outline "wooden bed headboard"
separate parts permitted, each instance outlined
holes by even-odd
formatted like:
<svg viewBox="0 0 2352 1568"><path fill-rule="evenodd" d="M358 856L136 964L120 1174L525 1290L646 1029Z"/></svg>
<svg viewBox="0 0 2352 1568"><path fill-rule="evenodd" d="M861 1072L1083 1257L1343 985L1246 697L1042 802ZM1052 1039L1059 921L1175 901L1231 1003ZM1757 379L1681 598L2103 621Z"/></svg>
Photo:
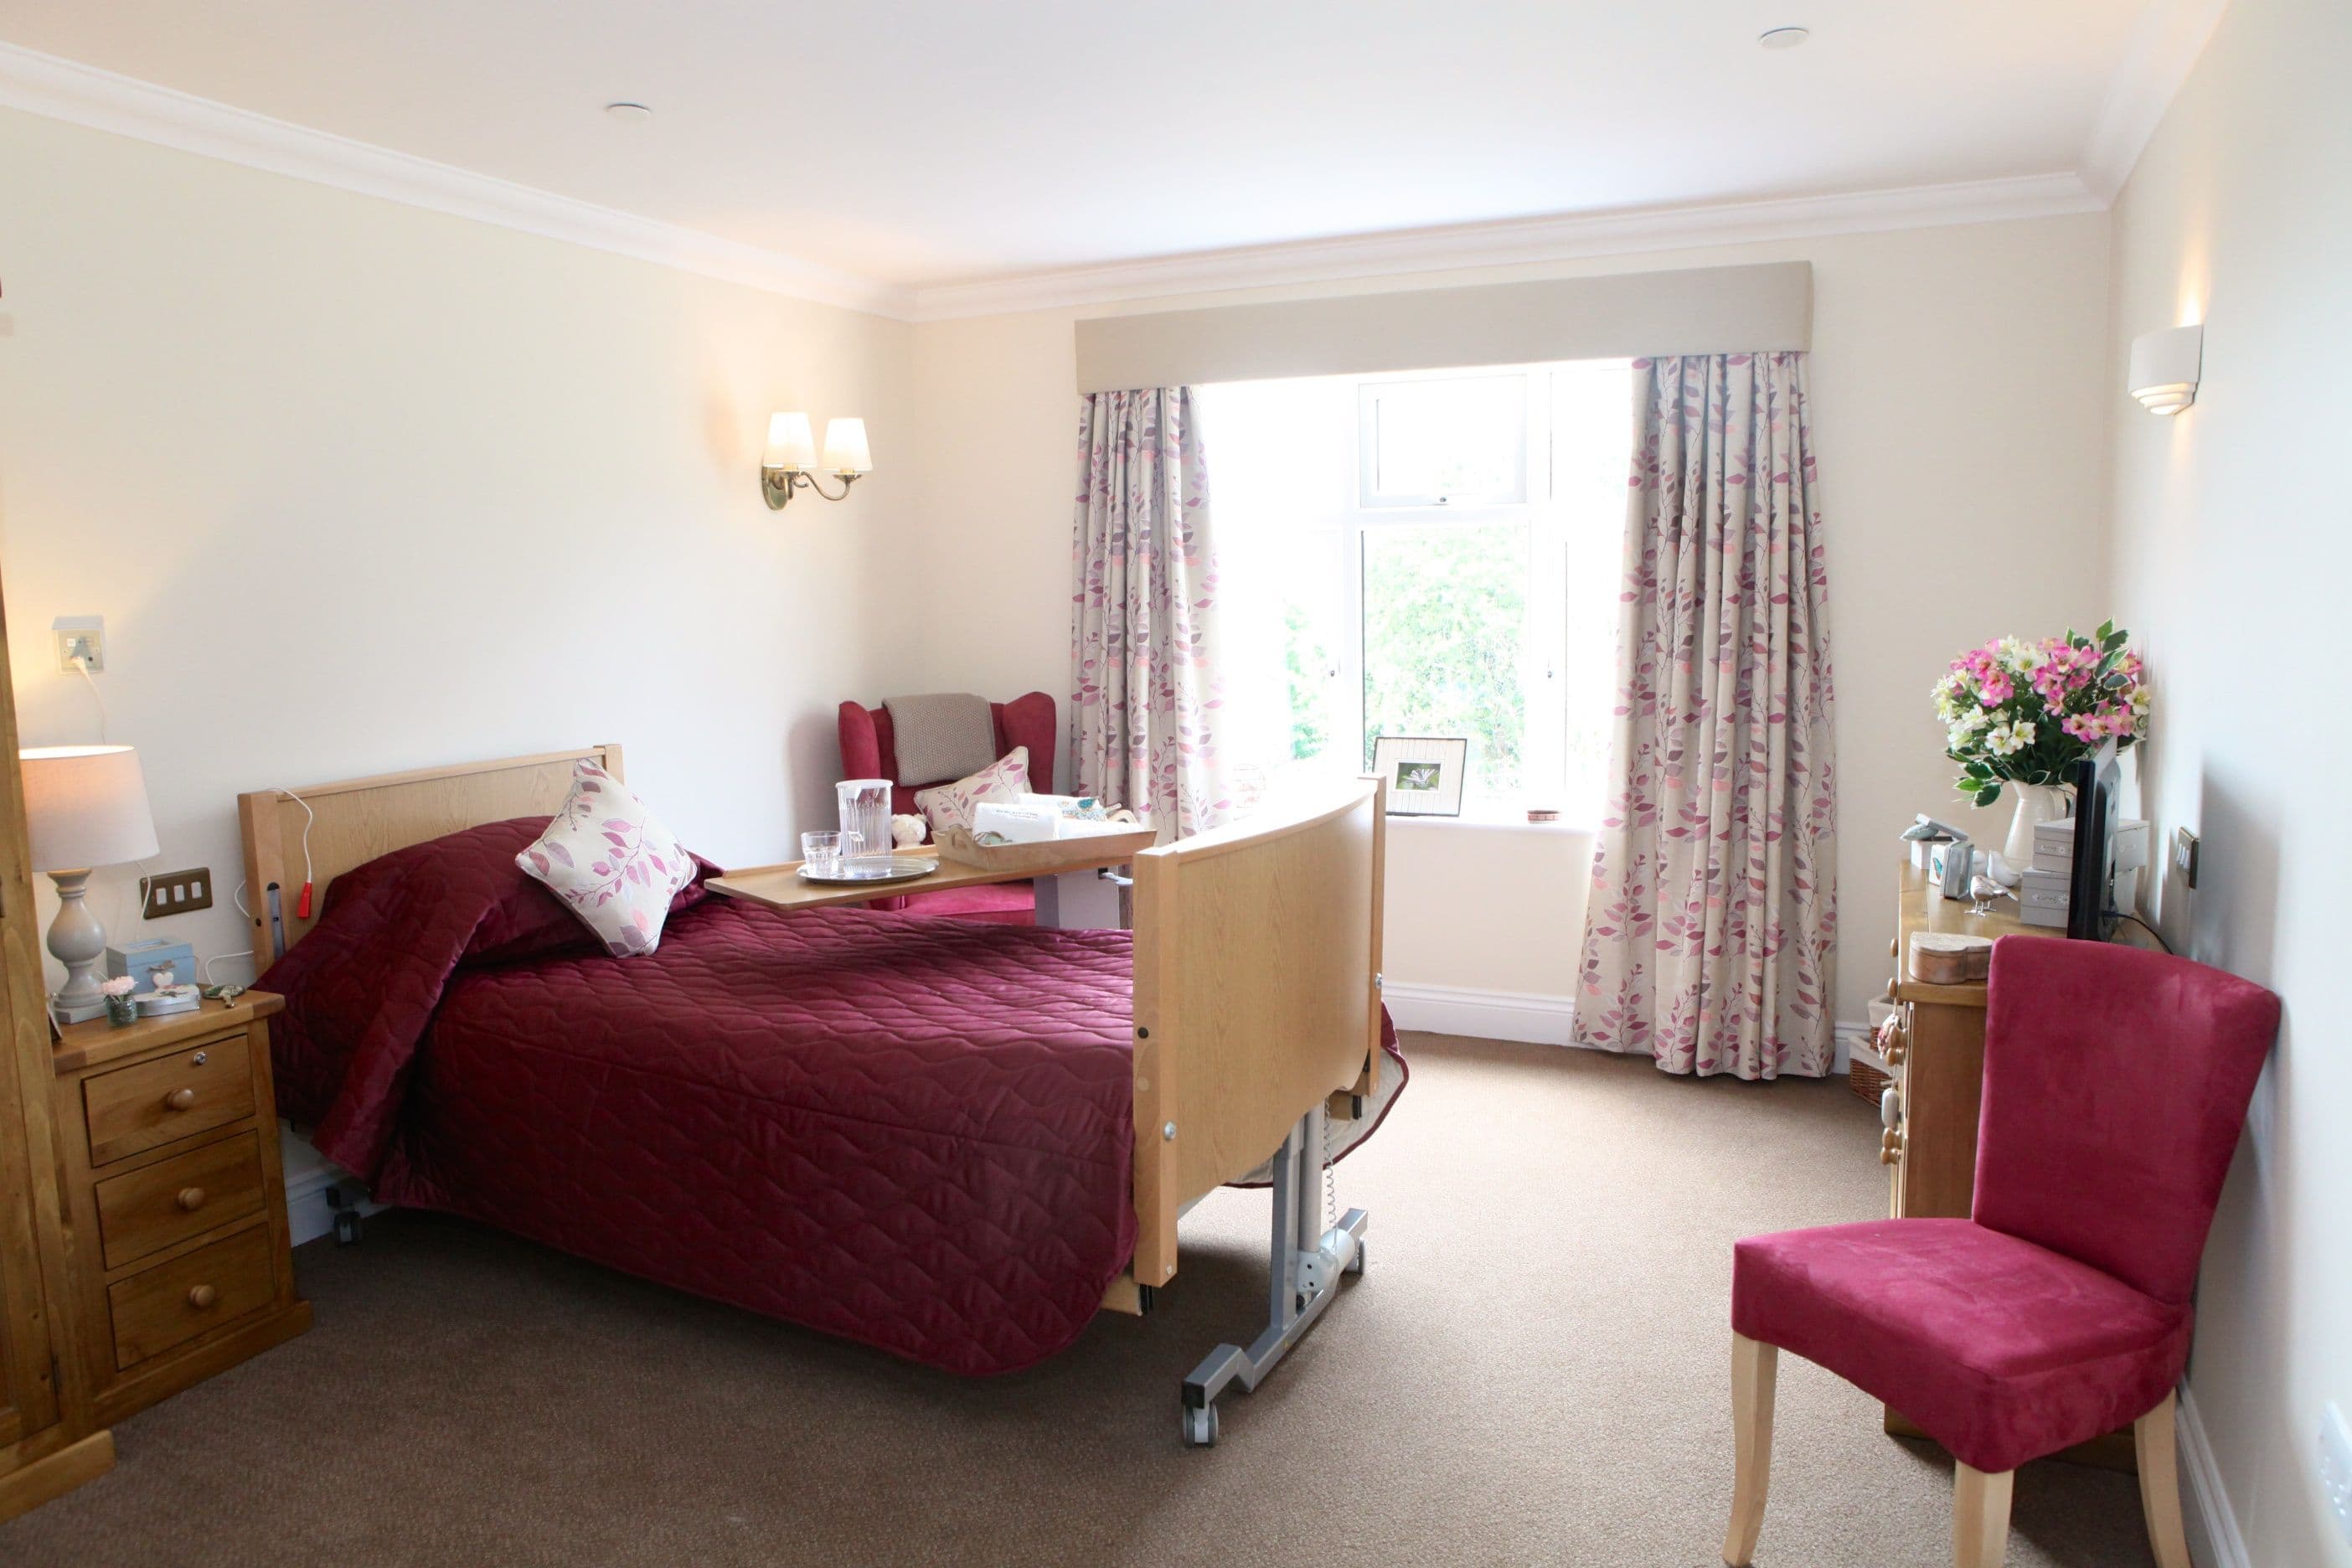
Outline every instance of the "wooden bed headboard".
<svg viewBox="0 0 2352 1568"><path fill-rule="evenodd" d="M384 854L463 828L517 816L553 814L564 801L575 763L585 758L623 779L623 752L618 744L604 745L310 785L265 789L238 795L246 888L257 973L310 930L330 883L340 874ZM315 895L310 920L296 913L307 868Z"/></svg>

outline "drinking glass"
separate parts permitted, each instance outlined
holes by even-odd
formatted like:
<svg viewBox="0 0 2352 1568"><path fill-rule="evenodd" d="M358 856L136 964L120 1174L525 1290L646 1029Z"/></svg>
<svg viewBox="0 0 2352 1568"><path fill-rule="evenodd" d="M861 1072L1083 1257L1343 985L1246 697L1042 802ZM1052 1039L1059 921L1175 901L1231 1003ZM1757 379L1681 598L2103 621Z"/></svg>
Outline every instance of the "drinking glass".
<svg viewBox="0 0 2352 1568"><path fill-rule="evenodd" d="M845 836L838 831L807 831L800 837L805 868L816 875L838 875L845 851L843 841Z"/></svg>

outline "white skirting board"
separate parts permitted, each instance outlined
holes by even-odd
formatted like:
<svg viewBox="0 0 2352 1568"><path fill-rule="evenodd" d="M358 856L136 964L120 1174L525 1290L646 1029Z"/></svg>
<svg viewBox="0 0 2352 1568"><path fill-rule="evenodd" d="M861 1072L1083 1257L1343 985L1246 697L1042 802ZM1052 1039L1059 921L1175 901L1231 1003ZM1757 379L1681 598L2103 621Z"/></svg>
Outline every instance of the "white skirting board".
<svg viewBox="0 0 2352 1568"><path fill-rule="evenodd" d="M1492 991L1386 980L1381 995L1398 1028L1517 1042L1570 1045L1574 1000L1570 996Z"/></svg>
<svg viewBox="0 0 2352 1568"><path fill-rule="evenodd" d="M2177 1433L2179 1460L2187 1480L2185 1524L2193 1560L2205 1568L2252 1568L2252 1562L2239 1528L2192 1391L2184 1382L2178 1395Z"/></svg>
<svg viewBox="0 0 2352 1568"><path fill-rule="evenodd" d="M1382 996L1398 1028L1507 1041L1571 1046L1572 996L1495 991L1390 980L1383 984ZM1832 1073L1844 1074L1850 1062L1850 1036L1867 1033L1866 1024L1841 1022L1834 1026L1836 1044Z"/></svg>
<svg viewBox="0 0 2352 1568"><path fill-rule="evenodd" d="M291 1243L296 1247L332 1232L332 1212L324 1196L331 1186L349 1174L320 1153L289 1124L280 1121L280 1139ZM377 1213L380 1205L364 1204L360 1211L363 1214Z"/></svg>

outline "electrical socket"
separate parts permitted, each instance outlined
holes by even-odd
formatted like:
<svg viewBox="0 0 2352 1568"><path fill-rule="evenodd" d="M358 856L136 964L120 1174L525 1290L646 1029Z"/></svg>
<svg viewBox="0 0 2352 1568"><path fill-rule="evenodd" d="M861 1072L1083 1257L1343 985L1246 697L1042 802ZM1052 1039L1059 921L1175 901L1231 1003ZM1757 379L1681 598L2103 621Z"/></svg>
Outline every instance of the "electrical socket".
<svg viewBox="0 0 2352 1568"><path fill-rule="evenodd" d="M211 908L214 902L213 879L208 868L153 875L145 879L146 893L142 910L142 918L154 919Z"/></svg>
<svg viewBox="0 0 2352 1568"><path fill-rule="evenodd" d="M2174 869L2186 888L2194 889L2198 881L2200 842L2197 835L2185 827L2176 828L2172 857Z"/></svg>
<svg viewBox="0 0 2352 1568"><path fill-rule="evenodd" d="M104 642L103 617L93 616L56 616L52 624L60 673L71 675L79 672L78 658L86 658L90 674L104 671Z"/></svg>
<svg viewBox="0 0 2352 1568"><path fill-rule="evenodd" d="M2338 1531L2347 1542L2352 1542L2352 1427L2348 1427L2343 1410L2331 1401L2323 1407L2319 1440L2320 1476L2326 1502L2336 1520Z"/></svg>

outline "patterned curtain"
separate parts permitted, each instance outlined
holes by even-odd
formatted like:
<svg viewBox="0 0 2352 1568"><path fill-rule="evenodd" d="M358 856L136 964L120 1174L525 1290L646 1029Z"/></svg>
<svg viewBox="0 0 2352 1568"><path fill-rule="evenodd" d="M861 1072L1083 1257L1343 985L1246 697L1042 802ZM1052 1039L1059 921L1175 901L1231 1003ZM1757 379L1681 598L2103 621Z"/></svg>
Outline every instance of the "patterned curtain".
<svg viewBox="0 0 2352 1568"><path fill-rule="evenodd" d="M1664 1071L1757 1079L1827 1073L1832 1062L1835 914L1832 698L1822 524L1806 400L1806 355L1785 352L1635 361L1637 437L1624 557L1610 797L1598 835L1573 1023L1576 1042L1623 1052L1648 1051Z"/></svg>
<svg viewBox="0 0 2352 1568"><path fill-rule="evenodd" d="M1128 807L1160 828L1161 838L1189 836L1225 821L1233 807L1216 733L1220 707L1215 616L1217 581L1212 544L1206 470L1193 389L1178 387L1092 394L1084 402L1074 546L1072 749L1076 789L1113 807Z"/></svg>

